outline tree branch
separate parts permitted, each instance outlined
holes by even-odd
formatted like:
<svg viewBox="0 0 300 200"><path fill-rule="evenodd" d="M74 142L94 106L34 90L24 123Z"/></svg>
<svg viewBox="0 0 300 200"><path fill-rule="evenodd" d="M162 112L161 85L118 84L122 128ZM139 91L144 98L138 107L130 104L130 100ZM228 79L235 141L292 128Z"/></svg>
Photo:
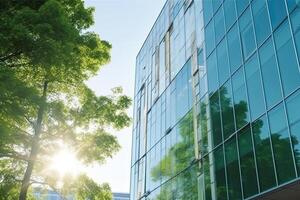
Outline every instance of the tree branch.
<svg viewBox="0 0 300 200"><path fill-rule="evenodd" d="M0 57L0 62L5 62L7 60L16 56L18 56L22 53L19 49L19 51L17 51L13 53L11 53L8 55Z"/></svg>
<svg viewBox="0 0 300 200"><path fill-rule="evenodd" d="M29 158L27 156L18 154L17 152L8 152L4 153L0 153L0 158L10 158L14 159L21 160L28 162L29 160Z"/></svg>

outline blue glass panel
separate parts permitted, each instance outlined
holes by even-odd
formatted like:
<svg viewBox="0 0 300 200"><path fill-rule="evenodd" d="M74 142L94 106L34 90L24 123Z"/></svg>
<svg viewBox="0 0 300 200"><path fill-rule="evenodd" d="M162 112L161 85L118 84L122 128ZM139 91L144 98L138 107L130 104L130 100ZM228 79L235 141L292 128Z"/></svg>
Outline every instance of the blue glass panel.
<svg viewBox="0 0 300 200"><path fill-rule="evenodd" d="M267 106L267 108L271 108L272 106L280 101L282 97L280 82L277 66L272 39L268 39L268 40L259 50L259 55L261 63L262 76L263 80L265 94Z"/></svg>
<svg viewBox="0 0 300 200"><path fill-rule="evenodd" d="M298 7L299 10L300 5L300 1L298 0L286 0L289 12L290 12L294 11L292 10Z"/></svg>
<svg viewBox="0 0 300 200"><path fill-rule="evenodd" d="M257 176L255 166L253 149L252 142L251 134L251 130L249 126L248 126L239 132L238 137L238 142L239 150L242 180L243 191L244 197L245 198L252 196L258 192L257 180Z"/></svg>
<svg viewBox="0 0 300 200"><path fill-rule="evenodd" d="M221 200L225 200L227 199L226 186L225 171L224 158L223 147L221 146L215 150L214 153L214 160L215 166L214 170L216 182L216 199Z"/></svg>
<svg viewBox="0 0 300 200"><path fill-rule="evenodd" d="M235 24L229 32L227 36L228 48L230 64L230 68L232 73L240 66L242 62L241 51L241 47L239 35L237 24Z"/></svg>
<svg viewBox="0 0 300 200"><path fill-rule="evenodd" d="M206 54L207 56L212 52L215 46L215 39L214 28L214 24L212 20L207 26L205 29L205 38Z"/></svg>
<svg viewBox="0 0 300 200"><path fill-rule="evenodd" d="M268 126L267 117L264 115L253 123L252 125L252 129L255 147L257 166L259 178L260 187L261 191L264 191L269 189L275 186L276 184L276 177L273 164L273 159L271 146L270 139L270 135Z"/></svg>
<svg viewBox="0 0 300 200"><path fill-rule="evenodd" d="M262 0L254 0L252 3L252 7L254 22L256 37L257 42L258 46L269 36L271 31L267 9L266 2Z"/></svg>
<svg viewBox="0 0 300 200"><path fill-rule="evenodd" d="M262 114L265 110L264 98L263 94L261 78L257 54L254 54L250 59L245 65L245 69L247 84L248 91L249 103L250 110L252 121L253 121Z"/></svg>
<svg viewBox="0 0 300 200"><path fill-rule="evenodd" d="M236 124L237 129L239 129L245 125L249 122L248 102L247 100L246 89L244 78L244 76L243 67L242 67L233 75L232 80L233 91L234 103L235 116Z"/></svg>
<svg viewBox="0 0 300 200"><path fill-rule="evenodd" d="M269 9L270 16L271 20L271 25L272 23L273 30L282 22L287 15L286 9L285 6L285 2L283 0L277 1L279 0L267 0Z"/></svg>
<svg viewBox="0 0 300 200"><path fill-rule="evenodd" d="M232 94L231 83L229 79L221 88L220 91L220 101L222 113L222 119L223 131L224 139L228 138L230 135L234 133L235 129L234 115L233 104L233 96Z"/></svg>
<svg viewBox="0 0 300 200"><path fill-rule="evenodd" d="M281 103L269 112L269 117L271 136L272 139L275 162L277 170L278 182L281 184L286 182L296 177L294 163L292 155L292 151L290 142L290 138L289 133L287 127L287 123L285 114L283 104Z"/></svg>
<svg viewBox="0 0 300 200"><path fill-rule="evenodd" d="M245 59L249 57L250 54L254 51L255 47L255 42L253 26L250 9L249 7L243 14L240 19L240 27L241 37L243 49L244 57Z"/></svg>
<svg viewBox="0 0 300 200"><path fill-rule="evenodd" d="M233 25L236 20L236 11L235 2L232 0L225 0L223 4L224 8L225 18L226 29L229 30L232 25Z"/></svg>
<svg viewBox="0 0 300 200"><path fill-rule="evenodd" d="M221 113L219 99L219 93L217 92L211 96L209 100L210 102L210 107L211 123L212 129L211 127L212 133L212 137L213 145L215 146L222 142L222 137L221 118Z"/></svg>
<svg viewBox="0 0 300 200"><path fill-rule="evenodd" d="M274 34L279 66L283 85L284 93L286 95L287 95L298 87L300 86L300 74L298 66L298 62L297 62L293 44L292 41L291 34L288 22L286 20L286 22L282 24Z"/></svg>
<svg viewBox="0 0 300 200"><path fill-rule="evenodd" d="M215 34L216 44L219 43L219 42L223 37L225 33L224 15L223 8L223 7L221 7L217 12L214 18L215 30Z"/></svg>
<svg viewBox="0 0 300 200"><path fill-rule="evenodd" d="M300 1L297 3L299 3L298 7L294 10L290 17L292 25L293 32L296 46L297 50L298 58L300 58Z"/></svg>
<svg viewBox="0 0 300 200"><path fill-rule="evenodd" d="M203 9L204 21L205 25L208 24L209 21L212 17L213 16L213 12L212 1L203 1Z"/></svg>
<svg viewBox="0 0 300 200"><path fill-rule="evenodd" d="M217 47L217 61L219 77L219 84L222 85L228 78L230 74L230 69L228 57L227 48L227 43L225 39L223 39L219 45Z"/></svg>
<svg viewBox="0 0 300 200"><path fill-rule="evenodd" d="M298 111L300 107L300 91L298 91L287 99L286 104L287 102L287 109L289 124L291 132L293 146L296 163L297 169L299 175L300 169L300 112Z"/></svg>
<svg viewBox="0 0 300 200"><path fill-rule="evenodd" d="M235 0L236 4L237 12L239 16L245 9L249 3L249 0Z"/></svg>
<svg viewBox="0 0 300 200"><path fill-rule="evenodd" d="M225 143L225 149L226 167L227 175L228 191L229 199L242 199L241 188L239 169L238 155L237 150L236 137L232 137L230 140Z"/></svg>
<svg viewBox="0 0 300 200"><path fill-rule="evenodd" d="M215 51L214 51L207 60L207 65L208 83L208 88L209 94L211 94L215 92L217 90L218 86L218 75L216 59L216 55Z"/></svg>

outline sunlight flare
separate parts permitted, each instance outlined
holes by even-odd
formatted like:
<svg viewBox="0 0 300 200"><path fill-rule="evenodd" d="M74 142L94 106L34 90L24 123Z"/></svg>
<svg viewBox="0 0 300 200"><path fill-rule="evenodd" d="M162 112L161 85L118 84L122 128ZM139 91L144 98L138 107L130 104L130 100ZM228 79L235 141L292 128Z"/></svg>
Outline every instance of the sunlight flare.
<svg viewBox="0 0 300 200"><path fill-rule="evenodd" d="M74 176L78 175L81 171L82 169L82 165L79 161L76 156L76 153L69 148L63 147L55 154L53 156L51 159L50 170L56 171L60 177L62 177L66 175L70 175Z"/></svg>

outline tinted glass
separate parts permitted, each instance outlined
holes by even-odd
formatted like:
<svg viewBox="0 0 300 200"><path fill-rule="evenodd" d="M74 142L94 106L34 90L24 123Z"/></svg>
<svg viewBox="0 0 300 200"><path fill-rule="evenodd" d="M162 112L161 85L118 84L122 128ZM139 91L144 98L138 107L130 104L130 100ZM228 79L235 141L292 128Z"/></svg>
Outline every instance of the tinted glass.
<svg viewBox="0 0 300 200"><path fill-rule="evenodd" d="M232 0L225 0L223 4L224 8L225 18L226 29L229 30L232 25L233 25L236 20L236 12L235 5L234 6L235 2Z"/></svg>
<svg viewBox="0 0 300 200"><path fill-rule="evenodd" d="M215 39L214 28L214 24L212 20L207 26L205 29L205 41L206 51L206 55L209 55L211 53L215 46Z"/></svg>
<svg viewBox="0 0 300 200"><path fill-rule="evenodd" d="M224 38L219 45L217 47L217 62L218 68L219 80L219 84L222 85L228 78L230 74L230 70L228 57L227 48L226 40Z"/></svg>
<svg viewBox="0 0 300 200"><path fill-rule="evenodd" d="M269 9L270 16L271 20L271 25L272 23L273 30L283 21L286 16L287 15L285 6L285 2L281 0L280 1L276 0L267 0Z"/></svg>
<svg viewBox="0 0 300 200"><path fill-rule="evenodd" d="M249 1L250 0L237 0L235 1L236 3L237 11L238 15L240 15L246 7L248 5Z"/></svg>
<svg viewBox="0 0 300 200"><path fill-rule="evenodd" d="M257 166L259 178L260 187L261 191L264 191L273 187L276 185L276 181L272 153L270 141L270 135L266 117L265 115L253 123L252 128L253 133L254 141L256 156Z"/></svg>
<svg viewBox="0 0 300 200"><path fill-rule="evenodd" d="M212 192L211 188L211 184L210 169L209 157L207 156L203 158L203 167L204 175L205 191L205 200L210 200L212 199L211 190ZM209 155L211 155L210 153Z"/></svg>
<svg viewBox="0 0 300 200"><path fill-rule="evenodd" d="M244 74L242 66L237 72L233 75L232 80L233 91L234 103L235 117L237 130L238 129L242 127L249 122L248 103L246 93L246 88L244 78Z"/></svg>
<svg viewBox="0 0 300 200"><path fill-rule="evenodd" d="M212 125L212 130L213 142L214 146L218 145L222 140L222 136L221 121L220 114L221 116L220 109L219 98L219 94L217 91L215 94L210 97L210 109Z"/></svg>
<svg viewBox="0 0 300 200"><path fill-rule="evenodd" d="M285 114L282 102L281 104L280 104L270 111L269 116L270 128L273 146L273 148L275 160L277 171L278 181L280 184L288 181L294 178L295 177L295 173L294 164L293 160L289 133L287 127L287 123Z"/></svg>
<svg viewBox="0 0 300 200"><path fill-rule="evenodd" d="M200 148L200 153L204 153L208 152L208 133L207 126L208 122L207 116L207 112L209 112L207 108L207 102L206 102L203 100L201 100L200 107L200 123L201 135L202 136L198 137L202 139L202 142Z"/></svg>
<svg viewBox="0 0 300 200"><path fill-rule="evenodd" d="M277 52L278 58L278 62L281 74L284 92L286 96L287 95L296 88L300 86L300 75L297 60L296 61L296 56L293 45L290 31L288 22L286 20L286 22L282 24L279 28L274 34L275 41Z"/></svg>
<svg viewBox="0 0 300 200"><path fill-rule="evenodd" d="M238 28L236 24L234 26L229 32L227 36L228 43L228 47L230 64L231 72L233 72L240 66L242 62L241 51L241 46L239 37Z"/></svg>
<svg viewBox="0 0 300 200"><path fill-rule="evenodd" d="M207 60L207 66L208 82L208 86L209 94L211 94L215 92L217 90L218 86L218 75L216 59L216 54L214 51Z"/></svg>
<svg viewBox="0 0 300 200"><path fill-rule="evenodd" d="M240 132L238 136L238 141L240 160L243 190L244 198L250 197L258 192L257 179L257 178L254 159L253 147L252 146L251 131L249 126L248 126Z"/></svg>
<svg viewBox="0 0 300 200"><path fill-rule="evenodd" d="M277 103L281 100L282 96L280 83L276 59L274 52L274 48L273 43L271 39L269 39L259 50L259 56L260 58L262 75L265 94L267 107L268 108L272 107L275 103Z"/></svg>
<svg viewBox="0 0 300 200"><path fill-rule="evenodd" d="M287 102L287 110L289 123L292 139L294 152L298 173L299 175L300 169L300 112L298 112L298 111L300 107L300 91L298 91L287 99L286 104Z"/></svg>
<svg viewBox="0 0 300 200"><path fill-rule="evenodd" d="M214 18L215 28L215 35L216 43L217 43L221 40L225 33L224 15L223 11L223 7L221 7L217 12Z"/></svg>
<svg viewBox="0 0 300 200"><path fill-rule="evenodd" d="M205 25L208 24L208 23L211 18L213 14L213 12L212 1L203 1L203 12Z"/></svg>
<svg viewBox="0 0 300 200"><path fill-rule="evenodd" d="M296 47L297 49L298 57L300 57L300 19L299 21L300 17L300 0L298 3L298 6L294 11L290 17L291 19L292 26L295 42Z"/></svg>
<svg viewBox="0 0 300 200"><path fill-rule="evenodd" d="M240 199L242 198L241 191L241 187L239 170L238 155L237 150L236 137L234 137L225 143L225 149L227 177L228 191L229 199Z"/></svg>
<svg viewBox="0 0 300 200"><path fill-rule="evenodd" d="M287 1L287 5L289 10L289 12L293 11L294 8L299 9L300 5L300 1L296 0L285 0Z"/></svg>
<svg viewBox="0 0 300 200"><path fill-rule="evenodd" d="M227 198L226 187L225 172L224 159L223 150L223 146L221 146L215 150L214 153L215 170L216 192L216 199L221 200L226 200Z"/></svg>
<svg viewBox="0 0 300 200"><path fill-rule="evenodd" d="M266 39L269 34L270 36L270 31L269 19L267 9L266 2L262 0L254 0L252 3L252 7L253 15L255 30L257 42L258 46L259 45Z"/></svg>
<svg viewBox="0 0 300 200"><path fill-rule="evenodd" d="M218 9L222 2L222 0L216 0L212 1L213 6L213 10L214 12Z"/></svg>
<svg viewBox="0 0 300 200"><path fill-rule="evenodd" d="M239 22L240 26L241 37L243 49L244 57L246 59L252 53L255 48L255 41L254 34L253 25L251 17L250 9L248 8L243 14L241 17Z"/></svg>
<svg viewBox="0 0 300 200"><path fill-rule="evenodd" d="M220 99L222 114L222 120L224 139L225 139L231 135L235 130L233 104L233 98L230 81L228 81L221 87L220 92Z"/></svg>
<svg viewBox="0 0 300 200"><path fill-rule="evenodd" d="M258 59L256 54L255 53L245 65L245 69L247 84L248 92L249 104L252 121L254 120L265 111L264 99L263 95L262 84L261 79L259 66Z"/></svg>

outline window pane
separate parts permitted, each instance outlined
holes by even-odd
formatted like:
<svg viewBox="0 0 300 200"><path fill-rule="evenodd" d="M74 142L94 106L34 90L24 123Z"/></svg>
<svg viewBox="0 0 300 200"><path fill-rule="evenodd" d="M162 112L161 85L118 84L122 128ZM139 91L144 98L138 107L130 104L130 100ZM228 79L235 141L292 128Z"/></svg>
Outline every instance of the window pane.
<svg viewBox="0 0 300 200"><path fill-rule="evenodd" d="M241 47L237 25L235 24L234 26L229 32L227 36L228 43L228 47L230 64L231 71L232 73L240 66L242 62L241 53Z"/></svg>
<svg viewBox="0 0 300 200"><path fill-rule="evenodd" d="M241 14L248 4L249 2L249 0L236 0L236 2L235 0L236 4L238 16Z"/></svg>
<svg viewBox="0 0 300 200"><path fill-rule="evenodd" d="M225 18L226 29L229 30L232 25L233 25L236 20L236 11L235 7L234 2L233 0L225 0L225 2L223 4L224 8Z"/></svg>
<svg viewBox="0 0 300 200"><path fill-rule="evenodd" d="M239 171L239 167L237 150L236 137L234 137L225 143L226 166L227 174L228 191L229 199L242 199L241 190L240 176Z"/></svg>
<svg viewBox="0 0 300 200"><path fill-rule="evenodd" d="M175 106L176 112L176 120L178 120L180 119L186 114L190 107L191 106L190 101L192 97L191 96L191 86L189 80L189 79L191 72L190 73L191 67L191 61L189 60L184 66L181 71L180 71L176 77L175 81L176 89L176 108Z"/></svg>
<svg viewBox="0 0 300 200"><path fill-rule="evenodd" d="M300 173L300 112L298 112L300 105L300 91L298 91L287 99L287 110L288 116L292 139L294 152L298 173Z"/></svg>
<svg viewBox="0 0 300 200"><path fill-rule="evenodd" d="M258 193L257 178L257 176L255 166L253 149L251 135L251 131L249 126L248 126L240 132L238 136L238 142L240 157L241 170L244 196L244 198L246 198Z"/></svg>
<svg viewBox="0 0 300 200"><path fill-rule="evenodd" d="M258 45L258 46L266 39L269 34L270 36L270 28L268 14L266 5L265 1L261 0L254 0L252 4L252 8L254 21L256 37Z"/></svg>
<svg viewBox="0 0 300 200"><path fill-rule="evenodd" d="M207 156L203 158L203 166L204 176L205 192L205 200L211 200L212 198L211 182L210 169L210 167L209 156ZM210 153L209 155L211 155Z"/></svg>
<svg viewBox="0 0 300 200"><path fill-rule="evenodd" d="M264 191L273 187L276 185L275 173L273 163L272 153L270 141L270 135L266 117L265 115L253 123L252 128L254 140L256 156L257 165L259 178L260 187L261 191Z"/></svg>
<svg viewBox="0 0 300 200"><path fill-rule="evenodd" d="M214 24L212 20L207 26L205 29L205 38L206 54L207 56L212 52L215 46L215 39L214 28Z"/></svg>
<svg viewBox="0 0 300 200"><path fill-rule="evenodd" d="M204 19L205 25L208 24L209 21L213 15L213 12L212 1L203 1L203 9Z"/></svg>
<svg viewBox="0 0 300 200"><path fill-rule="evenodd" d="M255 53L245 65L245 69L247 84L248 90L249 104L251 115L252 121L254 120L262 114L265 110L264 99L263 95L261 78L260 73L258 60L257 55Z"/></svg>
<svg viewBox="0 0 300 200"><path fill-rule="evenodd" d="M219 94L217 91L215 94L210 97L210 108L212 127L212 131L213 145L215 146L219 144L222 140L221 122L220 113L219 95Z"/></svg>
<svg viewBox="0 0 300 200"><path fill-rule="evenodd" d="M289 133L288 132L286 119L284 111L283 104L281 103L272 110L269 114L270 128L273 146L273 148L275 160L277 170L278 182L281 184L286 182L294 178L295 178L295 173L294 164L292 156L292 151L291 149Z"/></svg>
<svg viewBox="0 0 300 200"><path fill-rule="evenodd" d="M298 2L298 6L295 10L290 17L291 19L292 26L295 42L297 50L298 56L299 58L300 56L300 19L299 21L300 17L300 1Z"/></svg>
<svg viewBox="0 0 300 200"><path fill-rule="evenodd" d="M292 40L290 31L287 20L285 23L281 25L277 31L274 34L279 66L282 78L283 86L285 95L287 95L298 87L300 86L300 75L297 62Z"/></svg>
<svg viewBox="0 0 300 200"><path fill-rule="evenodd" d="M212 2L213 6L213 10L214 12L218 9L222 2L222 0L213 0Z"/></svg>
<svg viewBox="0 0 300 200"><path fill-rule="evenodd" d="M263 80L265 94L266 100L267 108L271 108L274 104L279 102L281 100L282 96L279 78L274 50L273 43L271 39L269 39L259 50L259 55L261 63L262 76Z"/></svg>
<svg viewBox="0 0 300 200"><path fill-rule="evenodd" d="M216 14L214 18L215 30L215 35L216 43L219 43L220 39L221 40L225 33L224 20L224 18L223 7L221 7Z"/></svg>
<svg viewBox="0 0 300 200"><path fill-rule="evenodd" d="M232 79L233 93L234 99L234 103L235 117L237 129L239 129L245 125L249 122L248 104L247 102L246 89L245 85L243 68L242 67L233 75Z"/></svg>
<svg viewBox="0 0 300 200"><path fill-rule="evenodd" d="M230 74L229 63L227 49L226 41L224 38L218 46L217 49L217 59L219 79L219 84L222 85L228 78Z"/></svg>
<svg viewBox="0 0 300 200"><path fill-rule="evenodd" d="M288 7L289 11L289 12L293 11L294 8L299 9L300 5L300 1L298 0L286 0L287 2Z"/></svg>
<svg viewBox="0 0 300 200"><path fill-rule="evenodd" d="M243 47L244 57L246 59L252 53L255 48L255 41L254 34L253 25L251 17L250 9L248 8L243 14L240 19L240 24L241 38Z"/></svg>
<svg viewBox="0 0 300 200"><path fill-rule="evenodd" d="M214 156L215 170L216 188L216 195L218 200L226 200L227 198L226 188L225 171L224 161L223 148L221 145L219 148L214 151Z"/></svg>
<svg viewBox="0 0 300 200"><path fill-rule="evenodd" d="M221 87L220 92L220 99L222 114L222 121L223 129L224 139L228 138L233 132L234 134L235 129L233 109L233 99L232 94L230 81L228 81Z"/></svg>
<svg viewBox="0 0 300 200"><path fill-rule="evenodd" d="M285 2L281 0L280 1L276 0L267 0L270 14L271 22L273 29L274 30L283 20L286 16L287 15L285 6Z"/></svg>
<svg viewBox="0 0 300 200"><path fill-rule="evenodd" d="M207 60L207 67L208 81L208 85L209 93L210 95L216 91L218 87L218 75L216 61L216 54L214 51Z"/></svg>

